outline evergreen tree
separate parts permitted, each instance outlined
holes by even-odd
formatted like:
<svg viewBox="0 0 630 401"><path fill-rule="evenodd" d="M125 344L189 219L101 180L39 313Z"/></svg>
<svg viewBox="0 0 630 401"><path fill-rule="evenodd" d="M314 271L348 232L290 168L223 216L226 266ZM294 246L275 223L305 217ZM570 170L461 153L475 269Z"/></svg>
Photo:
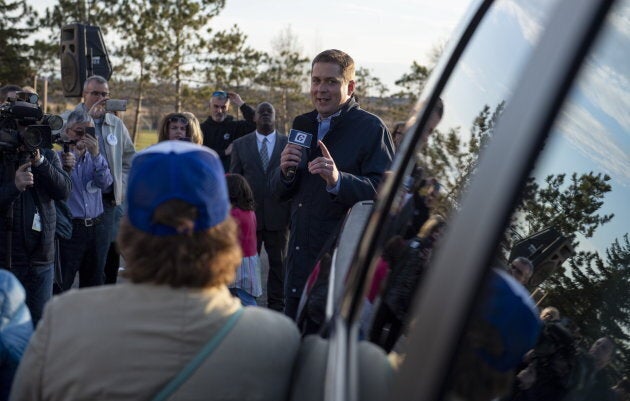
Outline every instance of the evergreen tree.
<svg viewBox="0 0 630 401"><path fill-rule="evenodd" d="M290 128L293 117L307 110L307 98L305 98L302 90L307 77L306 68L309 59L303 56L296 37L289 26L276 37L272 43L273 52L265 56L263 60L263 69L258 76L256 82L267 88L268 92L268 99L274 104L276 111L277 126L286 133Z"/></svg>
<svg viewBox="0 0 630 401"><path fill-rule="evenodd" d="M252 83L256 77L258 72L258 67L265 54L246 45L247 36L239 29L237 25L233 25L229 31L223 31L217 32L209 43L208 49L209 55L205 61L207 65L206 72L206 78L207 82L214 83L215 88L238 88Z"/></svg>
<svg viewBox="0 0 630 401"><path fill-rule="evenodd" d="M387 88L378 77L373 76L370 70L363 67L358 67L355 72L355 92L362 104L365 104L368 97L373 96L384 97L389 90Z"/></svg>
<svg viewBox="0 0 630 401"><path fill-rule="evenodd" d="M25 41L32 31L35 23L34 18L35 15L31 7L27 5L25 0L19 0L13 1L9 0L0 2L0 50L0 85L12 84L23 85L29 83L29 78L34 77L34 72L31 66L28 55L31 48Z"/></svg>
<svg viewBox="0 0 630 401"><path fill-rule="evenodd" d="M37 70L40 75L45 74L52 74L60 70L59 47L60 33L63 26L73 23L79 23L100 26L103 34L107 33L110 26L116 22L118 16L111 11L117 2L91 0L93 1L57 0L55 4L45 10L43 17L39 18L38 24L47 35L47 39L43 40L37 40L33 49Z"/></svg>
<svg viewBox="0 0 630 401"><path fill-rule="evenodd" d="M403 76L395 82L395 84L404 88L405 89L399 94L409 98L411 103L415 102L419 97L433 68L419 64L415 59L412 63L410 72L403 74Z"/></svg>
<svg viewBox="0 0 630 401"><path fill-rule="evenodd" d="M125 38L123 44L116 50L116 54L122 58L123 64L121 69L126 73L137 75L137 85L134 98L136 103L133 127L130 131L132 141L136 141L140 125L140 119L146 87L151 77L155 75L157 71L156 67L157 63L156 55L160 44L160 27L154 23L157 17L157 10L156 3L143 0L125 0L110 9L111 14L118 16L115 20L114 29L123 35L119 35Z"/></svg>
<svg viewBox="0 0 630 401"><path fill-rule="evenodd" d="M615 214L601 215L597 212L604 203L605 194L611 191L612 187L609 183L611 177L606 174L589 172L585 174L572 173L569 184L565 185L566 173L548 175L542 184L531 181L518 207L512 223L521 234L528 235L547 227L552 226L559 230L563 235L571 239L574 247L578 245L576 238L577 232L588 238L593 236L597 228L611 220Z"/></svg>
<svg viewBox="0 0 630 401"><path fill-rule="evenodd" d="M584 338L583 344L587 346L603 335L609 335L617 344L621 358L616 362L626 374L630 374L630 243L627 232L621 240L617 239L606 249L606 257L603 261L598 253L580 252L569 260L570 267L564 274L551 276L544 286L547 296L544 301L546 305L555 306L579 328L579 332Z"/></svg>
<svg viewBox="0 0 630 401"><path fill-rule="evenodd" d="M155 11L155 20L151 22L160 27L155 37L159 44L156 55L157 74L160 78L175 83L175 111L181 111L183 83L186 79L193 77L196 73L194 65L198 60L200 55L207 46L208 41L207 37L211 32L209 25L212 18L217 15L225 5L225 0L155 0L150 2Z"/></svg>

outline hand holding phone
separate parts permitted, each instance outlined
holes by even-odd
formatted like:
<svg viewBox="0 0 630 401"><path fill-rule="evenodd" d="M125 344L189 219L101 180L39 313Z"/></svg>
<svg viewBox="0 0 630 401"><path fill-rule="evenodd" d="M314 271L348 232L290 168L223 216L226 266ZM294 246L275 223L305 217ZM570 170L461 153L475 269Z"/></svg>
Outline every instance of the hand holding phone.
<svg viewBox="0 0 630 401"><path fill-rule="evenodd" d="M105 102L105 110L109 112L116 111L126 111L127 105L127 100L121 99L107 99Z"/></svg>
<svg viewBox="0 0 630 401"><path fill-rule="evenodd" d="M88 151L95 157L99 154L99 144L96 136L94 127L85 127L85 135L83 140Z"/></svg>

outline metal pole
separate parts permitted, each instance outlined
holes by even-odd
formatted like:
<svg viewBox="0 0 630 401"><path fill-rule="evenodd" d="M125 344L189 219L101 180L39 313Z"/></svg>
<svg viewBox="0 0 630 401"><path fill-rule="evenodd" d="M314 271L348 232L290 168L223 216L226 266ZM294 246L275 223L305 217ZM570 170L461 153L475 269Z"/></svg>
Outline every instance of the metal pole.
<svg viewBox="0 0 630 401"><path fill-rule="evenodd" d="M47 111L47 107L48 87L48 77L44 77L43 80L44 84L43 95L43 112L46 113Z"/></svg>

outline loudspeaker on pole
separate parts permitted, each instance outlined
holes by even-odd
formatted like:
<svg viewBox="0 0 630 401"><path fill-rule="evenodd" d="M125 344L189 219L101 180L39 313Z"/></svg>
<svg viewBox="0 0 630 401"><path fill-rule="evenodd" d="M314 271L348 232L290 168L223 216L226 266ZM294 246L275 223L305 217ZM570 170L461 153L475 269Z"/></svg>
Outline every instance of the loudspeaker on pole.
<svg viewBox="0 0 630 401"><path fill-rule="evenodd" d="M83 85L87 77L94 75L100 75L109 80L112 73L111 63L109 57L102 35L100 27L97 26L74 23L63 27L61 31L60 46L61 72L62 86L65 97L81 97L82 93Z"/></svg>

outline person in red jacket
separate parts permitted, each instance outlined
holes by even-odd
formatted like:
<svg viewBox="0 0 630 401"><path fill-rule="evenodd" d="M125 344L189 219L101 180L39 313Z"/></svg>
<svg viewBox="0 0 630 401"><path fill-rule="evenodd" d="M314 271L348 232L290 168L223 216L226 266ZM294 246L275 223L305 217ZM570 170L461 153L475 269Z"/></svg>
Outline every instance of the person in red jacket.
<svg viewBox="0 0 630 401"><path fill-rule="evenodd" d="M257 248L255 204L253 193L246 179L241 174L227 174L226 178L230 203L232 204L231 215L237 221L239 228L239 240L243 253L242 263L236 272L236 276L235 280L229 287L232 294L239 298L244 306L257 305L256 298L262 295L261 273Z"/></svg>

